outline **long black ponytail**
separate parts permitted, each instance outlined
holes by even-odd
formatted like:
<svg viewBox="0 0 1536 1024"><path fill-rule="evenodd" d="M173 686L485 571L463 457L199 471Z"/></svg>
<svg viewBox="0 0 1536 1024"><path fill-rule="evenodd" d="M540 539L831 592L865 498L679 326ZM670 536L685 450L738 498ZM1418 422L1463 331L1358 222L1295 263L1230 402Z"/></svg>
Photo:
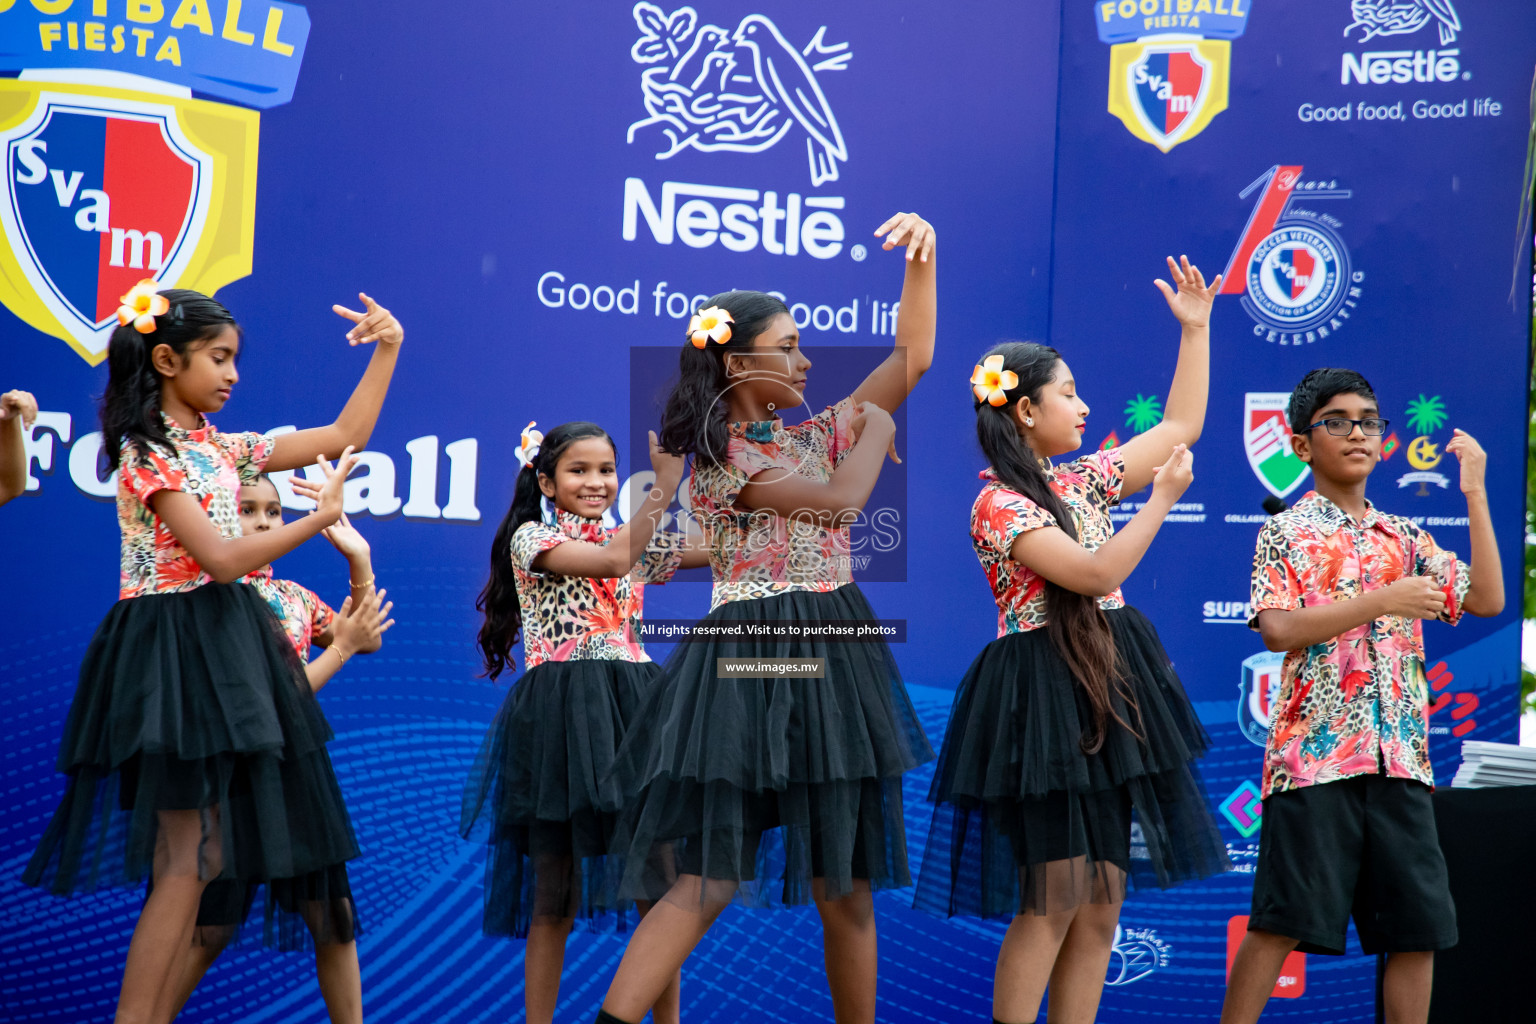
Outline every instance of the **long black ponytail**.
<svg viewBox="0 0 1536 1024"><path fill-rule="evenodd" d="M1039 459L1018 428L1014 409L1025 396L1038 403L1041 389L1052 380L1060 355L1051 347L1030 343L1007 342L995 346L983 356L1003 355L1003 368L1017 374L1018 384L1004 393L1008 401L1000 407L975 399L978 440L1000 482L1025 496L1050 514L1062 531L1078 541L1077 525L1071 512L1053 491ZM1096 599L1045 580L1045 594L1049 637L1090 701L1093 718L1091 730L1079 740L1085 753L1096 753L1102 746L1110 716L1134 733L1135 729L1115 712L1110 696L1112 685L1133 710L1135 697L1123 688L1114 640L1107 620Z"/></svg>
<svg viewBox="0 0 1536 1024"><path fill-rule="evenodd" d="M540 475L553 479L561 456L576 441L594 437L606 440L618 452L610 435L594 422L576 421L556 426L544 436L536 456L523 466L517 477L512 502L493 539L488 580L477 599L476 608L484 616L478 639L486 675L493 680L513 665L511 649L520 639L522 620L511 556L511 539L523 523L539 521L542 517Z"/></svg>
<svg viewBox="0 0 1536 1024"><path fill-rule="evenodd" d="M724 460L728 442L727 407L723 398L730 385L725 368L725 355L746 351L776 316L790 312L784 302L772 295L754 291L734 291L715 295L705 302L705 308L718 306L729 312L733 320L731 338L724 344L709 341L702 350L683 340L679 365L679 379L667 399L658 436L661 449L671 455L694 455L716 465Z"/></svg>
<svg viewBox="0 0 1536 1024"><path fill-rule="evenodd" d="M118 326L110 337L108 351L109 378L99 409L103 435L103 453L109 469L118 469L125 441L147 452L153 445L174 456L174 449L160 416L162 378L153 365L151 354L158 345L166 344L183 360L191 346L214 337L226 327L239 327L224 305L203 294L185 289L166 289L159 292L170 304L168 311L155 319L155 331L141 334L132 324Z"/></svg>

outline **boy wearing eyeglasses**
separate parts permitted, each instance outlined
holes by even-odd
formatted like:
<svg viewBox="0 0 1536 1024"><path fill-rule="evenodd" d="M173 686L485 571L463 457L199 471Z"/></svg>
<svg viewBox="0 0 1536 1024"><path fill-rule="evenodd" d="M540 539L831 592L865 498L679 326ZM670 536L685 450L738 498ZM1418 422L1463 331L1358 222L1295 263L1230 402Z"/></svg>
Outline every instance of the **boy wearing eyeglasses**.
<svg viewBox="0 0 1536 1024"><path fill-rule="evenodd" d="M1258 1019L1290 951L1343 954L1348 920L1353 915L1364 952L1389 954L1383 981L1388 1024L1422 1024L1428 1017L1434 952L1457 942L1455 915L1430 798L1433 781L1427 742L1428 695L1420 620L1435 618L1454 624L1464 614L1495 616L1505 607L1502 576L1484 483L1486 454L1471 436L1458 429L1445 450L1456 454L1469 517L1471 565L1461 562L1408 519L1380 511L1365 498L1366 481L1379 460L1387 425L1368 381L1350 369L1311 370L1294 389L1288 410L1294 452L1313 469L1316 489L1266 523L1258 538L1252 578L1253 628L1259 630L1269 651L1285 651L1280 691L1273 703L1262 778L1263 818L1249 929L1231 969L1221 1024L1251 1024Z"/></svg>

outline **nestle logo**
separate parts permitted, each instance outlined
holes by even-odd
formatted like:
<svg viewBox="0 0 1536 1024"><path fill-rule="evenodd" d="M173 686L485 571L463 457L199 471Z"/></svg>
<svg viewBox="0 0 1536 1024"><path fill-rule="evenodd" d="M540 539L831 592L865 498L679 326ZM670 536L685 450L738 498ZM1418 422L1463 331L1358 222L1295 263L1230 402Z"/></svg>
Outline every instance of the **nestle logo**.
<svg viewBox="0 0 1536 1024"><path fill-rule="evenodd" d="M843 223L833 211L845 208L843 196L804 196L790 191L782 199L776 191L666 181L662 184L660 204L656 203L642 179L631 177L625 180L623 208L623 239L636 241L640 220L644 221L656 243L671 245L675 237L691 248L707 248L717 243L735 252L747 252L759 247L773 255L796 255L802 251L815 258L828 259L841 252L845 235ZM678 197L693 197L679 204Z"/></svg>
<svg viewBox="0 0 1536 1024"><path fill-rule="evenodd" d="M1462 77L1458 48L1441 50L1412 50L1368 51L1357 54L1347 53L1342 55L1341 84L1364 84L1449 82Z"/></svg>

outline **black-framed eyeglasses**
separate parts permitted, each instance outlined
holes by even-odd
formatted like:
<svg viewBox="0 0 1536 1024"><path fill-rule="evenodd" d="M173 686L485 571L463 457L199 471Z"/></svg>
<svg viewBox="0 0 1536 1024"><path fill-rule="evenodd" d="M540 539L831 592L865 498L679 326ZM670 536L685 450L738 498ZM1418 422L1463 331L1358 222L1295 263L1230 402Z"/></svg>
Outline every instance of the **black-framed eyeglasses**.
<svg viewBox="0 0 1536 1024"><path fill-rule="evenodd" d="M1358 426L1364 435L1377 436L1385 433L1390 421L1380 417L1370 417L1359 419L1351 419L1340 417L1329 417L1314 423L1305 429L1309 431L1322 425L1331 436L1347 436L1353 432L1354 427Z"/></svg>

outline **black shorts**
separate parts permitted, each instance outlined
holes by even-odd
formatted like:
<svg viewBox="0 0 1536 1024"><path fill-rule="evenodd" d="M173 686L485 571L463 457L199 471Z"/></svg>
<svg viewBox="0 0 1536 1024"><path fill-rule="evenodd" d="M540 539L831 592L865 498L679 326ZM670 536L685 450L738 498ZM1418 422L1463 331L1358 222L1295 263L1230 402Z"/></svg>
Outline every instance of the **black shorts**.
<svg viewBox="0 0 1536 1024"><path fill-rule="evenodd" d="M1430 788L1419 782L1370 774L1273 794L1264 800L1261 837L1249 927L1300 940L1299 951L1335 955L1344 954L1348 919L1353 916L1364 953L1430 951L1448 948L1457 944L1456 914L1438 838Z"/></svg>

